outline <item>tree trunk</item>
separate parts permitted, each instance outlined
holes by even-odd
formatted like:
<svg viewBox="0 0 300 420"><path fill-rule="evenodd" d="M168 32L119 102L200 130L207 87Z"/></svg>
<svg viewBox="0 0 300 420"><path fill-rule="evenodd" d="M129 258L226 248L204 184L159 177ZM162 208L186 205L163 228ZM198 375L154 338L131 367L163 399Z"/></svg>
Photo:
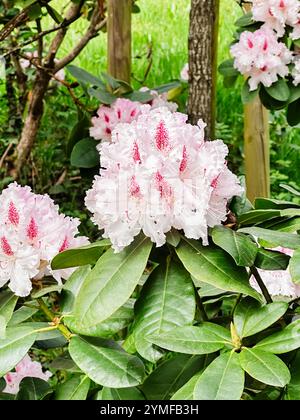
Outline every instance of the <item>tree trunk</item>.
<svg viewBox="0 0 300 420"><path fill-rule="evenodd" d="M113 77L130 83L131 75L131 16L132 0L108 0L108 21L107 25L108 35L108 72Z"/></svg>
<svg viewBox="0 0 300 420"><path fill-rule="evenodd" d="M17 147L17 153L16 170L15 177L18 177L22 168L26 161L34 143L39 127L41 119L43 115L43 103L44 97L48 87L51 77L48 73L42 70L38 70L35 82L32 91L30 92L30 96L28 108L28 113L24 125L19 143Z"/></svg>
<svg viewBox="0 0 300 420"><path fill-rule="evenodd" d="M206 134L209 139L214 137L216 113L216 83L217 61L218 30L219 16L219 0L191 0L191 6L190 19L189 42L189 90L188 109L189 119L192 124L196 124L201 117L207 124Z"/></svg>

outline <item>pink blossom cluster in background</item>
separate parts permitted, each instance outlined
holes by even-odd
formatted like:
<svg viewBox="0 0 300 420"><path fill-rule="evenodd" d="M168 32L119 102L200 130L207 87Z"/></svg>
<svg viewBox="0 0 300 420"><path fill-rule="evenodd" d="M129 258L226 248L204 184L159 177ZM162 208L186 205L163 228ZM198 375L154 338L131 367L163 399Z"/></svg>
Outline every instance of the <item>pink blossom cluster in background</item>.
<svg viewBox="0 0 300 420"><path fill-rule="evenodd" d="M275 297L294 299L300 296L300 286L293 283L289 269L283 270L269 270L257 269L261 277L271 296L277 298ZM274 251L278 251L287 255L292 256L293 254L293 250L285 248L279 247L274 249ZM250 281L251 286L256 290L261 293L261 290L254 277L255 276L251 276Z"/></svg>
<svg viewBox="0 0 300 420"><path fill-rule="evenodd" d="M166 107L155 108L142 107L138 118L130 124L119 124L112 133L112 143L102 143L100 148L101 166L100 176L96 176L92 188L87 193L85 202L87 207L93 214L92 220L104 231L104 236L111 240L114 249L118 252L131 243L136 235L141 231L160 247L167 240L165 235L172 227L184 230L186 237L197 239L202 238L203 244L208 245L208 227L217 225L226 219L228 200L242 192L237 177L231 173L227 167L225 159L228 153L228 147L220 140L205 142L204 137L204 125L201 120L197 126L188 125L186 114L173 113Z"/></svg>
<svg viewBox="0 0 300 420"><path fill-rule="evenodd" d="M254 32L249 31L245 31L241 33L239 41L231 47L231 53L234 58L234 67L242 74L249 78L249 86L251 91L256 90L260 83L269 88L280 77L287 77L290 73L289 65L294 63L291 72L295 86L300 83L299 55L297 51L290 51L281 38L288 33L291 39L296 40L300 38L300 0L252 0L253 5L252 10L254 20L258 22L262 22L262 27Z"/></svg>
<svg viewBox="0 0 300 420"><path fill-rule="evenodd" d="M52 375L49 371L44 373L42 369L42 365L36 361L32 361L29 355L27 355L15 366L15 372L10 372L6 374L4 378L6 382L6 386L3 391L3 392L11 394L18 394L20 384L22 380L27 377L35 378L39 378L47 382Z"/></svg>
<svg viewBox="0 0 300 420"><path fill-rule="evenodd" d="M300 8L300 4L299 0L252 0L253 5L252 10L254 20L259 22L263 22L269 29L273 30L277 33L278 37L282 37L285 33L287 26L291 27L293 31L299 30ZM297 39L292 36L293 39Z"/></svg>
<svg viewBox="0 0 300 420"><path fill-rule="evenodd" d="M55 255L71 247L77 247L88 243L88 239L84 237L77 237L79 220L59 214L59 208L48 195L35 195L28 186L24 187L20 186L16 183L11 183L0 195L0 288L9 282L8 287L17 295L23 297L29 295L32 288L32 279L51 274L60 284L62 278L68 278L74 269L52 271L49 264Z"/></svg>
<svg viewBox="0 0 300 420"><path fill-rule="evenodd" d="M97 112L97 116L93 117L91 121L92 125L90 129L90 136L97 140L110 141L112 132L118 123L130 123L138 118L141 112L141 107L146 106L141 104L141 103L122 98L119 98L110 106L101 105ZM177 109L177 104L173 102L169 102L167 98L167 93L159 94L154 90L150 90L146 87L140 89L143 92L150 91L153 98L148 105L153 109L164 106L174 113Z"/></svg>

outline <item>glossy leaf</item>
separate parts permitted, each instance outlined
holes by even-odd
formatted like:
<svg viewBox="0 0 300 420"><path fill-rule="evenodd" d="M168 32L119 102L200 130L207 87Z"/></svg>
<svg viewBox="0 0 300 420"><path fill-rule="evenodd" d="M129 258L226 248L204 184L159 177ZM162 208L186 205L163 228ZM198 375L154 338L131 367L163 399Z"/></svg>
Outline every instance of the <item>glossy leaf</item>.
<svg viewBox="0 0 300 420"><path fill-rule="evenodd" d="M134 333L136 349L145 359L154 362L160 358L162 353L153 347L147 337L152 334L159 334L173 329L179 326L192 325L195 314L195 298L193 285L189 274L182 266L168 258L166 263L159 266L148 279L146 284L143 288L141 295L135 306L136 320L133 332Z"/></svg>
<svg viewBox="0 0 300 420"><path fill-rule="evenodd" d="M123 251L119 253L115 253L111 248L103 254L98 261L95 266L85 279L77 297L75 301L73 314L78 317L77 320L87 327L91 327L96 325L108 318L118 309L125 304L130 297L134 290L145 269L152 246L150 239L140 235L136 240Z"/></svg>
<svg viewBox="0 0 300 420"><path fill-rule="evenodd" d="M184 238L180 243L176 251L183 264L197 282L204 282L212 285L219 289L229 291L247 294L259 300L261 299L249 284L247 271L241 267L237 267L234 261L226 252L219 248L207 247L203 246L197 241Z"/></svg>
<svg viewBox="0 0 300 420"><path fill-rule="evenodd" d="M294 359L291 364L291 379L287 386L285 394L285 400L300 400L300 351L297 351L297 353Z"/></svg>
<svg viewBox="0 0 300 420"><path fill-rule="evenodd" d="M39 378L31 377L26 377L21 381L19 391L16 397L16 400L42 400L44 397L52 392L50 385L45 381Z"/></svg>
<svg viewBox="0 0 300 420"><path fill-rule="evenodd" d="M72 267L76 267L95 264L102 254L105 248L111 245L110 240L104 239L91 244L73 249L69 249L60 253L54 257L51 263L52 270L62 269Z"/></svg>
<svg viewBox="0 0 300 420"><path fill-rule="evenodd" d="M255 266L261 269L274 271L275 270L286 270L289 264L290 258L289 256L283 253L277 251L262 249L264 248L260 248L258 251L257 256L255 262Z"/></svg>
<svg viewBox="0 0 300 420"><path fill-rule="evenodd" d="M94 139L85 138L81 140L76 143L71 153L71 165L81 168L91 168L95 167L99 165L99 153L96 148L97 144Z"/></svg>
<svg viewBox="0 0 300 420"><path fill-rule="evenodd" d="M143 395L139 389L135 387L125 388L107 388L103 387L102 392L101 399L106 400L129 400L133 401L138 400L143 400L145 399Z"/></svg>
<svg viewBox="0 0 300 420"><path fill-rule="evenodd" d="M191 377L205 367L206 356L193 356L181 354L175 356L169 360L167 360L157 367L146 379L142 386L142 390L148 400L169 400L171 396L183 386Z"/></svg>
<svg viewBox="0 0 300 420"><path fill-rule="evenodd" d="M250 238L245 235L237 233L231 229L222 226L218 226L213 229L212 234L212 238L215 244L222 248L232 256L238 266L248 267L253 265L256 257L257 251L257 246Z"/></svg>
<svg viewBox="0 0 300 420"><path fill-rule="evenodd" d="M36 336L31 327L16 326L18 327L7 328L6 333L5 339L0 339L0 377L4 375L15 367L23 358L31 347L35 340Z"/></svg>
<svg viewBox="0 0 300 420"><path fill-rule="evenodd" d="M156 345L171 351L189 354L205 354L212 353L221 349L226 345L231 345L231 337L229 331L223 327L209 322L205 322L198 326L182 327L176 328L167 333L163 333L158 335L150 336L149 340Z"/></svg>
<svg viewBox="0 0 300 420"><path fill-rule="evenodd" d="M244 387L244 372L240 365L239 358L237 354L233 352L228 352L222 354L211 363L201 375L195 386L194 393L194 400L240 400Z"/></svg>
<svg viewBox="0 0 300 420"><path fill-rule="evenodd" d="M263 339L263 340L256 344L255 348L272 353L279 354L286 353L296 349L300 348L300 320L296 320L290 324L281 331L275 333Z"/></svg>
<svg viewBox="0 0 300 420"><path fill-rule="evenodd" d="M80 375L74 375L62 384L61 384L56 388L54 400L86 400L90 385L90 379L86 376Z"/></svg>
<svg viewBox="0 0 300 420"><path fill-rule="evenodd" d="M292 257L291 258L289 268L293 283L300 284L300 248L299 248L297 249L296 249Z"/></svg>
<svg viewBox="0 0 300 420"><path fill-rule="evenodd" d="M284 302L276 302L266 305L262 306L256 301L250 298L246 298L241 301L237 306L234 313L234 324L237 330L238 335L242 338L250 336L264 330L273 324L284 315L288 308L288 304Z"/></svg>
<svg viewBox="0 0 300 420"><path fill-rule="evenodd" d="M257 348L250 349L245 347L240 354L240 361L241 365L246 372L252 377L257 380L263 383L274 386L284 387L290 380L290 373L287 367L283 361L278 357L270 353L260 350Z"/></svg>
<svg viewBox="0 0 300 420"><path fill-rule="evenodd" d="M134 386L139 384L143 381L144 375L144 366L140 359L127 353L119 348L111 348L92 344L86 340L77 336L71 339L69 347L69 352L72 358L75 362L86 375L95 382L100 385L115 388L124 388Z"/></svg>
<svg viewBox="0 0 300 420"><path fill-rule="evenodd" d="M184 385L172 396L171 400L185 400L189 401L194 399L194 392L195 386L200 377L202 373L199 373L195 375Z"/></svg>
<svg viewBox="0 0 300 420"><path fill-rule="evenodd" d="M296 235L284 232L280 232L261 228L257 227L251 227L239 229L239 232L243 233L247 233L254 236L266 241L274 245L273 247L280 246L292 249L296 249L300 247L300 235Z"/></svg>

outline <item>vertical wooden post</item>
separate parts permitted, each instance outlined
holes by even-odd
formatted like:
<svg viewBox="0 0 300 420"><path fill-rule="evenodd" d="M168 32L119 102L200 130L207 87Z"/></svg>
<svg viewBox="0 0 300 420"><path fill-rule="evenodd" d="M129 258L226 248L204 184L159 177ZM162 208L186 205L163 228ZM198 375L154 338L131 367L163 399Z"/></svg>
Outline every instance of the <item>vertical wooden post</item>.
<svg viewBox="0 0 300 420"><path fill-rule="evenodd" d="M108 31L108 71L111 76L129 83L131 76L131 20L132 0L108 0L108 25L107 23Z"/></svg>
<svg viewBox="0 0 300 420"><path fill-rule="evenodd" d="M216 114L216 86L217 64L218 31L219 17L219 0L192 0L191 5L189 39L189 92L188 109L189 119L192 124L196 124L201 117L207 124L206 134L208 138L213 138L214 134Z"/></svg>
<svg viewBox="0 0 300 420"><path fill-rule="evenodd" d="M248 199L253 202L256 197L270 197L270 176L269 121L269 112L262 104L258 96L252 101L244 106L244 139L245 161L246 186ZM251 9L251 5L245 5L244 7L247 12Z"/></svg>

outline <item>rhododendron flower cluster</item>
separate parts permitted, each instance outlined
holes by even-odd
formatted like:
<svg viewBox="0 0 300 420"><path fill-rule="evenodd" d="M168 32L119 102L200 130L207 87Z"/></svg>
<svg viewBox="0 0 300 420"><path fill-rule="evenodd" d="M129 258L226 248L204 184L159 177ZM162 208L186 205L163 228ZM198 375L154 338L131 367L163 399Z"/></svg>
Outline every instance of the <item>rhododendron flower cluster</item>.
<svg viewBox="0 0 300 420"><path fill-rule="evenodd" d="M271 296L275 297L283 297L293 299L300 297L300 286L293 283L289 269L285 270L269 270L257 269L260 275ZM250 281L251 286L256 290L261 293L261 290L254 277L255 276L251 276ZM286 254L292 256L294 251L286 248L279 247L274 249L275 250Z"/></svg>
<svg viewBox="0 0 300 420"><path fill-rule="evenodd" d="M48 195L35 195L28 186L24 187L12 182L0 195L0 288L9 282L9 287L17 296L28 296L32 288L32 279L37 279L50 274L60 283L61 278L68 278L74 269L52 271L49 264L55 255L71 247L76 247L88 243L87 238L82 237L76 238L78 231L79 220L64 216L58 212L58 207Z"/></svg>
<svg viewBox="0 0 300 420"><path fill-rule="evenodd" d="M231 53L235 59L234 64L235 68L239 70L240 73L249 77L249 82L250 90L256 90L260 82L267 87L268 87L278 80L278 76L284 77L289 74L288 64L291 63L293 56L290 50L286 47L284 43L278 41L276 34L270 29L265 27L254 32L246 31L241 34L239 42L235 44L231 47Z"/></svg>
<svg viewBox="0 0 300 420"><path fill-rule="evenodd" d="M92 126L90 129L90 136L97 140L111 141L112 132L118 123L130 123L138 118L141 112L141 107L144 107L141 103L122 98L119 98L110 106L101 105L97 112L97 116L92 118ZM177 104L173 102L169 102L167 98L167 93L160 94L154 90L150 90L146 87L140 88L143 93L149 90L153 98L149 103L152 109L164 106L174 113L177 109Z"/></svg>
<svg viewBox="0 0 300 420"><path fill-rule="evenodd" d="M42 369L42 365L36 361L32 361L29 355L27 355L15 366L15 372L10 372L6 374L4 378L6 382L6 386L3 391L3 392L11 394L17 394L19 390L19 386L22 380L27 377L35 378L39 378L47 382L52 375L49 371L44 373Z"/></svg>
<svg viewBox="0 0 300 420"><path fill-rule="evenodd" d="M252 9L254 21L264 22L267 27L271 29L276 31L278 36L281 37L283 36L287 25L293 28L298 24L300 13L300 4L299 0L252 0L253 5Z"/></svg>
<svg viewBox="0 0 300 420"><path fill-rule="evenodd" d="M187 116L180 113L173 113L165 107L150 109L146 107L141 109L141 114L130 124L119 124L112 133L112 142L101 144L101 174L95 178L92 189L88 191L85 202L87 207L93 214L93 220L104 232L104 237L110 238L114 250L120 251L132 242L135 236L141 231L160 247L166 240L165 234L172 228L183 230L187 238L202 239L204 245L208 244L208 227L218 225L227 218L227 201L242 191L237 178L227 167L225 158L228 153L228 149L221 140L204 141L204 125L201 120L198 126L193 126L187 123Z"/></svg>

